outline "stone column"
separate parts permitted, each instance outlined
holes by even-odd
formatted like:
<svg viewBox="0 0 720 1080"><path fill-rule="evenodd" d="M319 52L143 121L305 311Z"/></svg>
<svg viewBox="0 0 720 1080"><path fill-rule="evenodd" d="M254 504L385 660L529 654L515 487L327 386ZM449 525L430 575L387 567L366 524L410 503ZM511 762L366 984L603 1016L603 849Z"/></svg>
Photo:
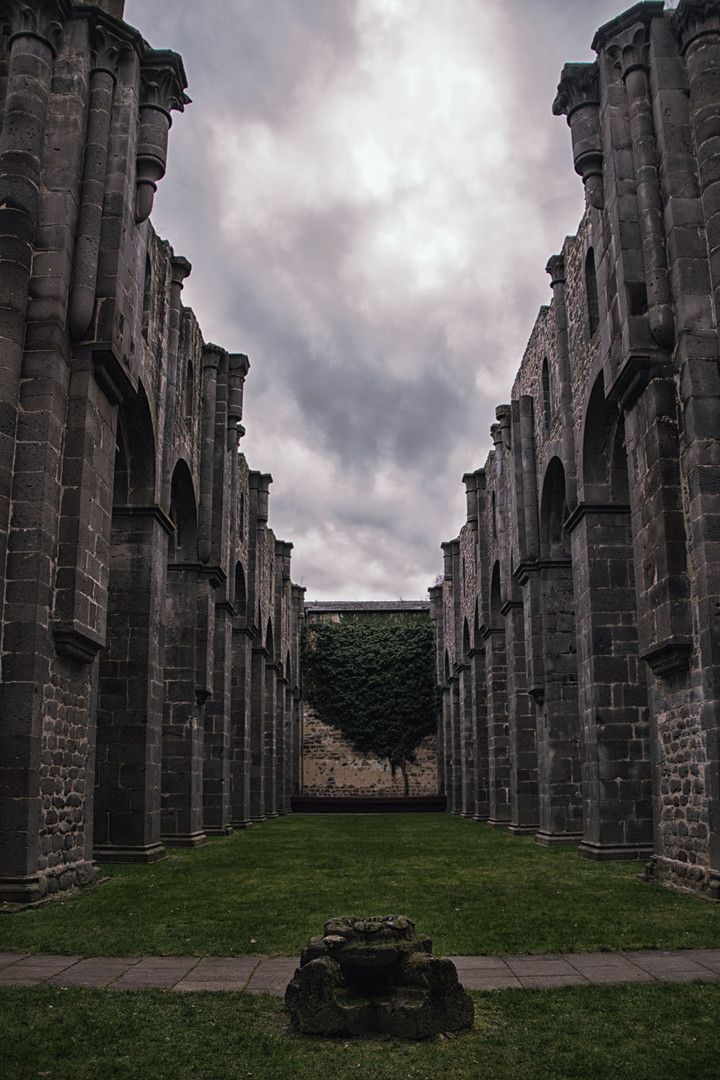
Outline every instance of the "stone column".
<svg viewBox="0 0 720 1080"><path fill-rule="evenodd" d="M602 209L604 205L603 174L603 160L604 156L600 120L600 97L598 64L594 63L569 63L564 66L553 109L555 115L566 114L571 132L575 170L582 177L586 192L587 201L595 208Z"/></svg>
<svg viewBox="0 0 720 1080"><path fill-rule="evenodd" d="M509 733L509 794L510 804L509 831L514 834L536 833L538 823L538 784L536 722L534 705L527 691L524 608L522 602L508 602L503 609L507 656L507 686Z"/></svg>
<svg viewBox="0 0 720 1080"><path fill-rule="evenodd" d="M488 825L506 827L510 820L509 729L507 699L507 670L504 626L485 627L483 634L485 642L487 681L487 700L488 784L489 806Z"/></svg>
<svg viewBox="0 0 720 1080"><path fill-rule="evenodd" d="M201 664L202 632L198 625L198 616L206 596L201 566L182 563L169 563L164 619L164 637L165 691L162 758L162 833L165 844L179 846L196 846L206 841L203 827L203 749L204 721L203 708L208 695Z"/></svg>
<svg viewBox="0 0 720 1080"><path fill-rule="evenodd" d="M265 820L265 793L264 782L265 778L264 765L266 709L265 701L266 685L266 663L268 652L264 645L257 642L252 647L250 719L250 820L257 823Z"/></svg>
<svg viewBox="0 0 720 1080"><path fill-rule="evenodd" d="M577 623L579 698L582 727L583 796L583 839L578 853L595 860L648 858L653 852L652 784L650 768L650 736L644 671L638 653L635 593L629 506L581 503L568 522L572 542Z"/></svg>
<svg viewBox="0 0 720 1080"><path fill-rule="evenodd" d="M174 532L172 523L158 506L118 506L113 511L108 618L108 647L100 656L95 807L95 858L115 862L152 862L166 856L161 841L161 776L163 700L163 656L158 630L163 620L168 535Z"/></svg>
<svg viewBox="0 0 720 1080"><path fill-rule="evenodd" d="M539 824L536 842L545 846L559 844L577 844L582 838L582 802L575 617L572 581L572 570L570 558L547 558L540 560L540 606L542 631L544 683L542 687L534 687L534 696L539 709L537 715Z"/></svg>
<svg viewBox="0 0 720 1080"><path fill-rule="evenodd" d="M252 633L248 627L246 618L237 614L233 615L231 674L231 823L234 828L245 828L251 823L250 812L250 793L251 787L250 770L251 661Z"/></svg>

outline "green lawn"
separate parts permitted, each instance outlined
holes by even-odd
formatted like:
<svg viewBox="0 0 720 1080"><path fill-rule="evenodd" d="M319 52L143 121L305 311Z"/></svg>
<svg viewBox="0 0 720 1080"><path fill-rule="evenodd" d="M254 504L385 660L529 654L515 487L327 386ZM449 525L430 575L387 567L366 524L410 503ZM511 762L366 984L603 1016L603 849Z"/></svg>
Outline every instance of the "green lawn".
<svg viewBox="0 0 720 1080"><path fill-rule="evenodd" d="M39 909L0 916L0 949L89 955L188 954L198 955L295 954L329 917L345 914L405 913L415 920L418 930L432 935L436 953L469 954L639 948L720 947L720 906L636 880L641 864L596 864L579 859L573 849L541 849L528 838L517 838L452 815L287 816L191 850L175 851L167 861L150 866L104 866L108 881L73 898L60 899Z"/></svg>
<svg viewBox="0 0 720 1080"><path fill-rule="evenodd" d="M695 984L687 986L580 987L474 994L476 1020L474 1029L453 1038L436 1037L420 1044L389 1039L319 1039L293 1034L280 999L229 993L122 992L43 989L0 991L0 1061L7 1080L113 1080L299 1080L406 1080L674 1080L717 1080L720 1064L720 985Z"/></svg>

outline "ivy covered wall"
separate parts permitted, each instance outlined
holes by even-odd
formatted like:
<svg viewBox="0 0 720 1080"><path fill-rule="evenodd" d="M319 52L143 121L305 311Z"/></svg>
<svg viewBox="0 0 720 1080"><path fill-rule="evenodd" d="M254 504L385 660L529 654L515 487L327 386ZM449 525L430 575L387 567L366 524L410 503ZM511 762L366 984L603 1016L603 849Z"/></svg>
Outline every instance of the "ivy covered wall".
<svg viewBox="0 0 720 1080"><path fill-rule="evenodd" d="M370 797L427 796L437 794L437 698L433 628L429 616L429 605L421 602L398 602L383 604L371 603L307 604L303 652L303 685L301 747L301 791L304 796Z"/></svg>

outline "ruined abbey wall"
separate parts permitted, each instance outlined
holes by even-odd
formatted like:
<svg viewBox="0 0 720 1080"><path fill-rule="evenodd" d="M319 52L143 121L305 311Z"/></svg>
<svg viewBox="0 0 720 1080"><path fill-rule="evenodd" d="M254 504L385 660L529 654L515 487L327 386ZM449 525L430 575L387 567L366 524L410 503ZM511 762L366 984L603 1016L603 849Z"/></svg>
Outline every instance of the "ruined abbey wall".
<svg viewBox="0 0 720 1080"><path fill-rule="evenodd" d="M182 305L182 289L191 264L155 235L148 220L157 183L163 175L171 116L187 104L182 60L175 53L153 49L122 20L122 0L86 4L69 0L0 0L0 572L0 899L26 901L94 879L97 859L149 861L162 857L170 844L196 845L208 836L288 811L297 764L298 636L304 591L291 583L291 544L278 540L268 526L269 475L251 470L239 448L247 357L205 342L193 313Z"/></svg>
<svg viewBox="0 0 720 1080"><path fill-rule="evenodd" d="M299 793L302 797L339 798L401 798L405 796L404 778L398 769L393 777L389 762L358 751L340 731L320 721L309 703L301 697L300 708L300 760ZM428 617L428 602L317 602L306 602L304 616L307 627L318 621L339 622L342 618L359 616L376 620ZM407 764L408 792L409 797L436 797L438 789L437 737L431 734L421 741L417 749L415 762Z"/></svg>
<svg viewBox="0 0 720 1080"><path fill-rule="evenodd" d="M431 590L442 689L441 774L451 810L535 838L541 844L571 844L590 859L644 859L657 881L720 899L720 379L717 304L720 294L720 80L720 4L714 0L682 0L673 13L654 1L637 4L595 34L595 63L565 65L554 107L570 126L576 170L585 184L586 210L578 231L547 264L553 299L539 314L507 404L498 407L486 466L466 475L467 521L457 538L444 544L444 582Z"/></svg>

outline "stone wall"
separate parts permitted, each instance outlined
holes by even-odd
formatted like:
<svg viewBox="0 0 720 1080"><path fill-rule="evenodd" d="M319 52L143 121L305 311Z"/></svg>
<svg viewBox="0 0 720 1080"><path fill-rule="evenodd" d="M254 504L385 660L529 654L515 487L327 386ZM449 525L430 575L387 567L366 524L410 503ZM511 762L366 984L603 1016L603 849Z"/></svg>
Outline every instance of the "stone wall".
<svg viewBox="0 0 720 1080"><path fill-rule="evenodd" d="M171 112L180 113L188 102L182 60L176 53L155 50L122 20L122 0L90 4L59 0L0 0L0 567L3 583L0 605L0 898L25 902L95 878L95 860L153 861L170 845L203 843L205 838L289 810L297 770L298 632L304 592L291 583L291 547L268 529L269 475L251 470L239 449L247 357L208 343L180 295L191 264L155 235L148 220L157 184L163 175Z"/></svg>
<svg viewBox="0 0 720 1080"><path fill-rule="evenodd" d="M319 721L311 709L304 703L302 717L302 769L300 789L303 796L338 797L403 797L405 793L403 778L398 770L393 778L388 762L361 754L335 729ZM408 766L409 796L435 796L438 789L437 762L437 738L431 735L418 746L416 763Z"/></svg>
<svg viewBox="0 0 720 1080"><path fill-rule="evenodd" d="M388 762L360 752L336 729L320 721L306 701L301 700L300 767L300 794L305 797L347 798L388 797L398 798L405 795L404 778L398 769L394 778ZM336 603L306 602L305 619L308 624L321 620L338 621L344 617L359 615L379 619L427 616L429 605L421 602L340 602ZM407 766L410 797L435 796L438 792L437 736L433 735L424 739L418 747L416 762Z"/></svg>
<svg viewBox="0 0 720 1080"><path fill-rule="evenodd" d="M541 844L577 844L580 854L591 859L649 859L648 872L663 883L720 899L720 376L716 295L720 290L717 123L720 118L720 2L682 0L674 13L655 2L639 3L597 32L593 44L598 60L564 67L554 109L570 126L575 166L586 187L586 210L577 232L548 263L553 301L539 313L507 404L499 406L486 466L465 475L468 516L458 538L444 544L444 582L430 591L438 640L438 675L443 690L442 777L451 811L518 832L531 832Z"/></svg>

